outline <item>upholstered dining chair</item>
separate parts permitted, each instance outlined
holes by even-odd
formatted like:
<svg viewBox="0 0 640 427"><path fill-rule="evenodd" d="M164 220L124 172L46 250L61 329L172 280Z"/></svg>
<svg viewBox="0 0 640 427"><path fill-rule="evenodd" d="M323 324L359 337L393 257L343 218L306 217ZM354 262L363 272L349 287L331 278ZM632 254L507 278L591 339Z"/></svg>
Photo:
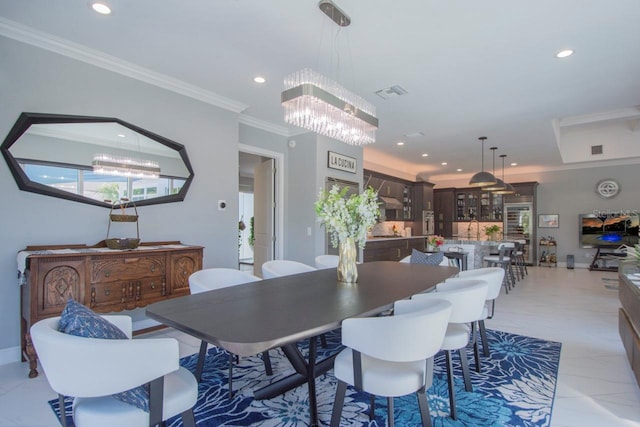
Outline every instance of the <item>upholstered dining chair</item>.
<svg viewBox="0 0 640 427"><path fill-rule="evenodd" d="M315 257L315 268L320 269L337 268L339 261L339 255L332 255L326 254L324 255L319 255Z"/></svg>
<svg viewBox="0 0 640 427"><path fill-rule="evenodd" d="M436 285L436 292L416 294L410 299L416 303L430 304L435 299L450 301L452 305L452 311L441 350L445 351L449 393L450 409L451 417L455 420L457 416L455 401L455 393L452 360L452 351L458 350L464 383L466 392L473 390L470 378L466 348L470 337L470 324L478 320L482 313L488 290L488 283L483 280L461 279L450 283L446 282Z"/></svg>
<svg viewBox="0 0 640 427"><path fill-rule="evenodd" d="M393 398L410 394L416 392L423 426L432 427L426 389L431 385L433 369L433 357L441 347L451 312L451 303L439 300L419 305L409 305L410 301L396 302L395 315L383 317L349 318L342 322L342 342L346 347L337 356L334 363L334 373L338 383L330 426L335 427L339 426L347 387L349 385L375 396L386 396L388 404L388 426L394 427L393 408ZM372 397L371 418L374 411Z"/></svg>
<svg viewBox="0 0 640 427"><path fill-rule="evenodd" d="M238 285L259 281L261 279L246 272L229 268L210 268L197 271L189 276L189 287L192 294ZM205 341L201 341L200 349L196 371L196 379L200 382L205 360L208 343ZM234 360L238 357L229 352L228 378L229 392L229 400L233 395L233 370ZM268 351L263 351L262 357L267 375L272 375L272 367Z"/></svg>
<svg viewBox="0 0 640 427"><path fill-rule="evenodd" d="M265 262L262 266L262 273L264 279L279 277L312 271L316 270L316 268L300 262L289 260L273 260Z"/></svg>
<svg viewBox="0 0 640 427"><path fill-rule="evenodd" d="M197 400L198 386L192 373L179 365L179 350L178 341L172 338L140 339L132 340L132 324L130 316L102 316L122 331L127 339L110 339L88 338L68 334L58 331L59 317L48 318L35 323L30 330L32 340L50 386L59 396L62 426L66 426L64 396L74 397L72 418L76 427L154 426L180 413L185 426L195 426L192 409ZM113 396L149 383L148 412Z"/></svg>
<svg viewBox="0 0 640 427"><path fill-rule="evenodd" d="M486 300L481 317L477 322L483 349L483 353L485 357L490 357L490 350L486 333L485 320L493 318L495 311L495 306L496 300L499 296L501 290L505 272L503 268L497 267L487 267L478 269L458 272L458 278L465 279L480 279L488 282L488 288ZM474 344L474 349L476 360L476 367L479 372L480 366L478 356L478 344L476 340ZM454 279L447 279L448 282Z"/></svg>

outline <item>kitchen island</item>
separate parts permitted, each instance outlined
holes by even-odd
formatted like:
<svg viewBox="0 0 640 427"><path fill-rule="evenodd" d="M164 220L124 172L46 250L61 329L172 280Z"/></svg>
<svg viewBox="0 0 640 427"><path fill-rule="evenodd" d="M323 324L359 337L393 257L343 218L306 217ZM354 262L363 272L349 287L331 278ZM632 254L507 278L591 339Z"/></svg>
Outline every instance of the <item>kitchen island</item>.
<svg viewBox="0 0 640 427"><path fill-rule="evenodd" d="M384 260L389 261L398 261L411 254L413 248L424 253L427 249L426 240L427 236L413 236L409 237L395 236L375 236L367 239L366 245L363 252L363 258L364 262L378 261ZM498 242L490 241L460 240L445 240L445 243L440 247L440 251L449 252L463 252L467 254L467 265L468 269L475 269L483 267L483 257L489 255L491 251L496 249Z"/></svg>
<svg viewBox="0 0 640 427"><path fill-rule="evenodd" d="M446 240L439 250L455 252L467 252L467 264L469 270L481 268L485 266L483 263L483 258L489 255L492 251L496 250L499 242L491 241L463 240Z"/></svg>

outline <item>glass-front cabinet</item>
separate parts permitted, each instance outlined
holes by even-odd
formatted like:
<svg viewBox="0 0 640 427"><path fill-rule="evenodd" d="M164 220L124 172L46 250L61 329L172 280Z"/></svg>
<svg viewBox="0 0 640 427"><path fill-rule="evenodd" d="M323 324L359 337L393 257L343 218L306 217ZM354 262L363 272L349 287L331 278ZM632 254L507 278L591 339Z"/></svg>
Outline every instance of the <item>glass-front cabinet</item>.
<svg viewBox="0 0 640 427"><path fill-rule="evenodd" d="M488 191L482 191L478 189L458 189L456 192L456 221L468 221L472 220L485 221L502 221L502 196Z"/></svg>

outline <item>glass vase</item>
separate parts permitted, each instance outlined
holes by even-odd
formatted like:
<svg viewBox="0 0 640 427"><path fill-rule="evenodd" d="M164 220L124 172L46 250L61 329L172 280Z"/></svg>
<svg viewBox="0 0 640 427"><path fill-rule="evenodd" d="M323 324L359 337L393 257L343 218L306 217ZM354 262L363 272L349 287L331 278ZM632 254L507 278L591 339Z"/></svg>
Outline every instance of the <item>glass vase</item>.
<svg viewBox="0 0 640 427"><path fill-rule="evenodd" d="M356 263L357 253L355 241L352 237L339 242L339 261L337 270L338 280L339 282L350 283L356 283L358 278L357 264Z"/></svg>

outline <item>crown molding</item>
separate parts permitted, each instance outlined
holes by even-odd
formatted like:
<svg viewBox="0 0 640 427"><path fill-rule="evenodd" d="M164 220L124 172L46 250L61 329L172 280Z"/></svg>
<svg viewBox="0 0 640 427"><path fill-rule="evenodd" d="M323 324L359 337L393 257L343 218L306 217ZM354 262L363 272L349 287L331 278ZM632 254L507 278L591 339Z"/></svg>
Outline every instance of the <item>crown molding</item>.
<svg viewBox="0 0 640 427"><path fill-rule="evenodd" d="M21 42L99 67L200 101L237 113L244 111L249 106L199 87L123 60L105 53L32 28L4 18L0 16L0 35Z"/></svg>
<svg viewBox="0 0 640 427"><path fill-rule="evenodd" d="M291 132L287 127L273 124L273 123L250 116L241 113L238 117L238 122L242 124L256 128L272 133L283 136L288 137L292 136Z"/></svg>

